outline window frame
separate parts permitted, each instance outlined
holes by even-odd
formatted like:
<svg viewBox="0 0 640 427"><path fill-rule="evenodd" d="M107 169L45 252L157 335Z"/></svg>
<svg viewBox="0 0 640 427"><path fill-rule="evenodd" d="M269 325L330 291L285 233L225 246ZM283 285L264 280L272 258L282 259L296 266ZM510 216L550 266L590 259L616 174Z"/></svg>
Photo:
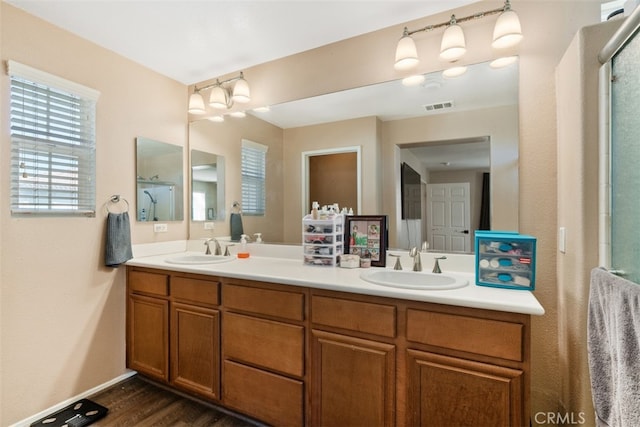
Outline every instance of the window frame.
<svg viewBox="0 0 640 427"><path fill-rule="evenodd" d="M93 89L25 65L9 60L6 64L10 80L11 202L11 215L16 216L84 216L95 217L96 211L96 106L100 93Z"/></svg>

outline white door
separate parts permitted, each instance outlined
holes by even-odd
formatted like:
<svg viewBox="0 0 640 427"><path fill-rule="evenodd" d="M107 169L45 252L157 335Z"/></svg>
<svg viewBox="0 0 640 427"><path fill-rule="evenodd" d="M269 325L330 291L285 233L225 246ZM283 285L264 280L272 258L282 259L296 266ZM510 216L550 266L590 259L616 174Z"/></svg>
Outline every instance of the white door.
<svg viewBox="0 0 640 427"><path fill-rule="evenodd" d="M444 184L427 184L427 239L432 250L451 252L471 252L470 229L470 183L448 183Z"/></svg>

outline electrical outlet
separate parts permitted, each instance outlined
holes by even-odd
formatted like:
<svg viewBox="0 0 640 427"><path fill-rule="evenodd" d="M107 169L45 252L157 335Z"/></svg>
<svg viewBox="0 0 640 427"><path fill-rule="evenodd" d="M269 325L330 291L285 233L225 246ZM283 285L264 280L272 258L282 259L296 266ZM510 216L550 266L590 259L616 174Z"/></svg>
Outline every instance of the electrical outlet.
<svg viewBox="0 0 640 427"><path fill-rule="evenodd" d="M168 226L167 224L157 223L159 224L154 224L154 232L158 233L159 232L167 232L168 230Z"/></svg>
<svg viewBox="0 0 640 427"><path fill-rule="evenodd" d="M204 222L204 229L207 230L212 230L216 227L215 226L214 222Z"/></svg>

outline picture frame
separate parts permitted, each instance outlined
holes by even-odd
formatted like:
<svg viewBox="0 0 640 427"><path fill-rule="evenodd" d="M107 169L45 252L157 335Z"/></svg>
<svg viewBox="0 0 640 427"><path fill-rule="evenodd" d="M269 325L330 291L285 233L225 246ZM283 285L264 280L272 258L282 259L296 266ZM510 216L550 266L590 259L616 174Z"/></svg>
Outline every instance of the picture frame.
<svg viewBox="0 0 640 427"><path fill-rule="evenodd" d="M371 258L371 266L386 267L386 253L388 241L387 215L349 215L345 216L344 239L344 253L358 255L362 258Z"/></svg>

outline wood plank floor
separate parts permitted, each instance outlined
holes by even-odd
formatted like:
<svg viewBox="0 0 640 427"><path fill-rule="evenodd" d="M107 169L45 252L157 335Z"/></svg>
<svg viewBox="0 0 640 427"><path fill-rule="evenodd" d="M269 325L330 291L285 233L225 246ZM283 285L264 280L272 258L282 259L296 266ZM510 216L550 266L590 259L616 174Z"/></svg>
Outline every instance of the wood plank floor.
<svg viewBox="0 0 640 427"><path fill-rule="evenodd" d="M128 379L87 398L109 409L108 415L91 425L98 427L163 426L180 427L193 426L212 427L255 427L261 425L221 411L208 404L178 394L150 382L136 375Z"/></svg>

